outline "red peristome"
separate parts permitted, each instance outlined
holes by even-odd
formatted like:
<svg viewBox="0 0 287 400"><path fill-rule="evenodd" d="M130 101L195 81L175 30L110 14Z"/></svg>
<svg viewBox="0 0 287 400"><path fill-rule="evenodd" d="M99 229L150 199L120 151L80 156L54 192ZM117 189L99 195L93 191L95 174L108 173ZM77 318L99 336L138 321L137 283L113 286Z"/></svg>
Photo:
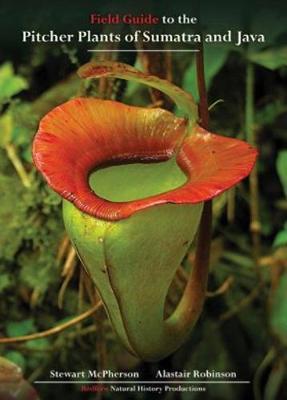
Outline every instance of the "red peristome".
<svg viewBox="0 0 287 400"><path fill-rule="evenodd" d="M177 162L189 178L183 186L165 193L138 200L126 202L112 202L101 198L92 191L88 182L89 173L96 167L108 163L169 159L174 153L183 136L185 128L185 121L164 110L128 106L118 102L91 98L77 98L55 108L43 118L33 144L33 157L36 166L44 176L51 187L63 197L72 202L85 213L107 220L118 220L126 218L138 211L157 204L172 203L196 203L208 200L234 185L249 174L255 162L257 151L242 140L232 139L209 133L199 127L193 134L185 138L177 155Z"/></svg>

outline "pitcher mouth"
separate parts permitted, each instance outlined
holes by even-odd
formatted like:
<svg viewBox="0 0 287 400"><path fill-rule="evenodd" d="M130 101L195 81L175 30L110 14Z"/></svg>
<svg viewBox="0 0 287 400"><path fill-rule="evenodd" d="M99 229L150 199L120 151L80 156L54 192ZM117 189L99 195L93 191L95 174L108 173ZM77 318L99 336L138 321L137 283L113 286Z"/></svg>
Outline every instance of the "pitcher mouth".
<svg viewBox="0 0 287 400"><path fill-rule="evenodd" d="M159 159L150 158L140 160L136 159L129 160L129 163L124 160L119 160L115 163L108 163L95 169L89 176L89 184L91 188L100 198L114 202L122 202L139 200L165 193L178 188L186 183L187 177L177 164L175 157Z"/></svg>
<svg viewBox="0 0 287 400"><path fill-rule="evenodd" d="M33 156L35 165L44 176L51 187L65 199L71 202L83 212L104 220L120 220L128 217L138 211L156 205L168 203L182 204L197 203L210 199L231 187L247 176L255 163L257 151L245 142L209 133L197 125L191 135L183 136L186 128L186 121L165 110L130 106L114 101L91 98L76 98L56 107L42 119L33 144ZM130 201L111 201L101 197L92 190L89 183L89 176L94 169L108 163L151 162L169 160L176 156L176 162L187 178L186 182L182 185L162 193ZM120 191L120 181L118 186Z"/></svg>

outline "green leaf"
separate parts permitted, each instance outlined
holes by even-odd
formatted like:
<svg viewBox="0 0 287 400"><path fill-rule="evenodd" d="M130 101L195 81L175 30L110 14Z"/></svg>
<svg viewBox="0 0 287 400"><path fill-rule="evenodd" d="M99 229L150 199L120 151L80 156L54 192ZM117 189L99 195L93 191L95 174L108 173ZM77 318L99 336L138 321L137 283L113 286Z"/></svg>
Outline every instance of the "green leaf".
<svg viewBox="0 0 287 400"><path fill-rule="evenodd" d="M276 165L277 171L286 196L287 196L287 172L286 174L287 168L287 150L283 150L281 151L280 151L276 161Z"/></svg>
<svg viewBox="0 0 287 400"><path fill-rule="evenodd" d="M284 229L278 232L275 238L272 246L274 247L278 247L287 245L287 222L285 222L284 227Z"/></svg>
<svg viewBox="0 0 287 400"><path fill-rule="evenodd" d="M249 60L266 68L271 70L275 70L282 67L287 65L287 46L283 46L281 47L264 50L260 52L253 52L249 54L248 58Z"/></svg>
<svg viewBox="0 0 287 400"><path fill-rule="evenodd" d="M13 337L25 335L35 332L36 328L33 319L28 319L18 322L16 322L12 321L7 323L6 328L7 334L9 337Z"/></svg>
<svg viewBox="0 0 287 400"><path fill-rule="evenodd" d="M10 361L14 363L22 369L22 371L24 371L26 364L25 358L23 356L20 352L16 351L10 351L6 353L5 354L5 358L6 358Z"/></svg>
<svg viewBox="0 0 287 400"><path fill-rule="evenodd" d="M40 338L42 339L31 340L27 342L26 347L30 349L39 350L43 350L49 347L50 343L48 339L46 338Z"/></svg>
<svg viewBox="0 0 287 400"><path fill-rule="evenodd" d="M270 322L273 330L275 332L285 345L287 345L287 274L285 273L281 278L278 286L274 294L271 310L271 318Z"/></svg>
<svg viewBox="0 0 287 400"><path fill-rule="evenodd" d="M0 103L3 103L10 99L11 97L20 92L28 87L27 81L23 78L19 76L14 74L13 68L11 62L5 62L0 68Z"/></svg>

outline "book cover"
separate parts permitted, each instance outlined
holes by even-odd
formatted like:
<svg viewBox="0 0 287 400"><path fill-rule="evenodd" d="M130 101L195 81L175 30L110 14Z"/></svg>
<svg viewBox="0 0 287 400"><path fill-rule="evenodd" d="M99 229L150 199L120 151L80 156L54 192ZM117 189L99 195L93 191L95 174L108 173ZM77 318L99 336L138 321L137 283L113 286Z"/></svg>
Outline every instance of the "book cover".
<svg viewBox="0 0 287 400"><path fill-rule="evenodd" d="M280 400L286 398L287 292L286 150L287 92L287 15L285 2L242 1L235 3L224 1L95 1L64 2L2 2L0 12L0 394L0 400L65 399L80 400L161 398L165 400Z"/></svg>

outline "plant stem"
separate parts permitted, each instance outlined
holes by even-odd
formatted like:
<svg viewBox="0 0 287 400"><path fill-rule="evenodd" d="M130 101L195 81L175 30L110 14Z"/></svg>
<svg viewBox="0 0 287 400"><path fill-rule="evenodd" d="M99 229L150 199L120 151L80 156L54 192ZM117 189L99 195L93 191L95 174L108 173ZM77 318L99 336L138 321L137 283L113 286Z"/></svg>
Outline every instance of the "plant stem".
<svg viewBox="0 0 287 400"><path fill-rule="evenodd" d="M10 143L8 143L5 147L9 160L10 160L19 176L24 187L29 188L31 187L31 182L29 176L24 167L17 153L16 149L14 145Z"/></svg>
<svg viewBox="0 0 287 400"><path fill-rule="evenodd" d="M257 271L258 276L261 274L258 268L258 264L260 256L260 238L261 226L259 216L259 201L258 178L258 174L257 167L256 164L249 177L250 197L250 230L252 237L253 256ZM246 89L245 112L245 126L246 136L249 143L254 146L256 145L256 132L254 126L254 67L253 63L247 60L246 63Z"/></svg>
<svg viewBox="0 0 287 400"><path fill-rule="evenodd" d="M198 241L195 256L194 267L198 272L205 283L205 287L207 286L210 252L212 221L212 200L205 202L199 228ZM196 53L196 58L197 80L200 101L199 104L200 125L207 130L209 123L209 118L208 101L204 73L204 60L203 47L201 43L200 47L200 51Z"/></svg>
<svg viewBox="0 0 287 400"><path fill-rule="evenodd" d="M20 342L28 341L42 338L57 334L70 327L81 322L92 315L101 308L103 302L99 301L96 305L91 308L83 313L67 322L58 325L54 327L44 331L28 335L9 338L5 337L0 339L0 344L4 344Z"/></svg>

